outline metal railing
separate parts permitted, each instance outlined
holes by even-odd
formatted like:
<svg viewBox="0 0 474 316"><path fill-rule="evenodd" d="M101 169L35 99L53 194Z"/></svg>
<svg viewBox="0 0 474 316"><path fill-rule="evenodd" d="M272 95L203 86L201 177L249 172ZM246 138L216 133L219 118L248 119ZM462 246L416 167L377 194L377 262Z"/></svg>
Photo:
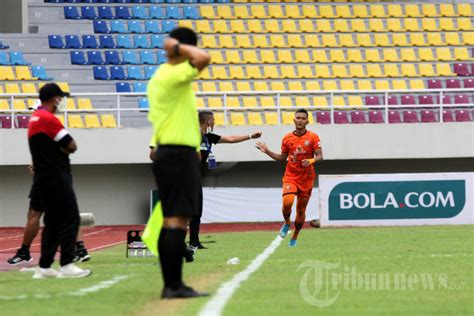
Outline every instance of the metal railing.
<svg viewBox="0 0 474 316"><path fill-rule="evenodd" d="M335 123L334 114L336 110L379 110L384 111L384 123L389 124L389 111L392 109L411 109L415 110L431 108L439 110L439 121L443 122L443 110L449 108L474 108L474 104L471 99L465 104L443 104L443 96L447 95L470 93L469 98L474 97L474 88L468 89L430 89L408 90L327 90L293 91L239 91L217 92L196 92L196 96L222 96L222 107L213 107L208 109L217 112L223 112L225 125L229 125L228 116L229 112L250 111L270 111L277 112L278 124L281 124L281 113L284 111L294 110L302 106L281 106L281 96L288 95L300 95L311 96L324 95L329 96L329 105L313 105L305 107L308 111L317 110L321 110L330 111L330 115L331 123ZM136 112L142 113L144 117L149 110L138 107L137 97L146 97L146 93L73 93L72 97L76 98L87 97L108 97L108 102L115 103L115 106L104 108L66 110L58 114L64 115L64 120L66 127L68 122L68 115L76 113L93 113L110 112L115 113L117 120L117 127L121 127L122 120L124 113ZM275 106L267 107L258 106L256 107L228 107L227 102L228 96L274 96ZM388 105L389 95L399 95L402 94L419 95L423 94L438 97L439 104L431 104ZM383 104L377 105L334 105L334 100L335 96L340 95L344 96L353 94L366 96L371 95L383 96ZM0 114L5 113L11 116L12 125L11 128L16 128L14 121L16 115L23 115L31 113L33 111L17 110L14 109L14 105L15 99L37 98L37 94L22 94L0 94L0 99L8 98L10 101L10 109L0 109ZM134 102L135 107L123 107L122 104L127 98L129 102Z"/></svg>

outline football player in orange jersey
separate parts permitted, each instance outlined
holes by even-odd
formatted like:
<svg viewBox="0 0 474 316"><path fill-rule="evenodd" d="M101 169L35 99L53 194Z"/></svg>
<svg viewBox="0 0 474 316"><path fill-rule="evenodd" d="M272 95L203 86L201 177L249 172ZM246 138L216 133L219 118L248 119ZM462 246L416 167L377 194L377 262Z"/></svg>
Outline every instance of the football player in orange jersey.
<svg viewBox="0 0 474 316"><path fill-rule="evenodd" d="M261 151L277 161L287 161L286 169L283 179L283 204L282 211L285 222L280 231L280 237L285 238L288 233L290 226L290 217L295 197L297 196L295 228L289 244L290 248L297 246L297 238L300 231L304 224L305 220L306 207L310 198L316 174L313 165L323 160L322 149L320 143L320 139L318 135L306 129L308 122L308 112L304 109L298 109L295 113L294 123L296 127L294 131L284 136L281 147L281 153L279 154L270 151L265 143L257 142L256 147Z"/></svg>

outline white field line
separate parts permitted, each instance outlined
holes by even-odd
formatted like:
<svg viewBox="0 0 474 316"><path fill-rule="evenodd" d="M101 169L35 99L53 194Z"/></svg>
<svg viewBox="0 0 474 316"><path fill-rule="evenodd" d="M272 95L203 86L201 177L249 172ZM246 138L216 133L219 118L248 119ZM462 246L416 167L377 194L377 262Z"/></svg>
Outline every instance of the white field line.
<svg viewBox="0 0 474 316"><path fill-rule="evenodd" d="M201 309L199 316L220 316L226 304L231 298L241 283L248 279L250 275L259 269L264 262L277 248L281 243L283 239L281 237L277 236L268 247L251 262L247 267L247 268L236 275L229 281L221 285L214 297Z"/></svg>
<svg viewBox="0 0 474 316"><path fill-rule="evenodd" d="M23 237L23 234L19 235L17 235L5 237L1 237L0 240L1 241L11 239L20 238L18 237Z"/></svg>
<svg viewBox="0 0 474 316"><path fill-rule="evenodd" d="M87 250L92 251L93 251L101 249L106 248L120 244L125 243L126 243L125 239L124 241L116 242L109 244L93 248Z"/></svg>

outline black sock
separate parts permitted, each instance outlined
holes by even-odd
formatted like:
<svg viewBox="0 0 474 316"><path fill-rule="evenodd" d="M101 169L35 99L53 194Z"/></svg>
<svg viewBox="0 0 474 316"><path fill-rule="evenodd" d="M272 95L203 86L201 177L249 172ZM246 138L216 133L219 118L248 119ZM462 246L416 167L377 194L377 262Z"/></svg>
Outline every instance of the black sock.
<svg viewBox="0 0 474 316"><path fill-rule="evenodd" d="M29 252L30 246L31 245L28 245L22 244L20 250L22 252Z"/></svg>
<svg viewBox="0 0 474 316"><path fill-rule="evenodd" d="M185 243L186 231L184 230L173 228L174 229L164 228L161 232L158 245L163 276L165 287L171 288L172 290L176 290L183 284L182 279L182 275L183 255L185 251Z"/></svg>
<svg viewBox="0 0 474 316"><path fill-rule="evenodd" d="M76 244L76 249L79 250L86 248L84 246L84 242L82 241L77 241Z"/></svg>

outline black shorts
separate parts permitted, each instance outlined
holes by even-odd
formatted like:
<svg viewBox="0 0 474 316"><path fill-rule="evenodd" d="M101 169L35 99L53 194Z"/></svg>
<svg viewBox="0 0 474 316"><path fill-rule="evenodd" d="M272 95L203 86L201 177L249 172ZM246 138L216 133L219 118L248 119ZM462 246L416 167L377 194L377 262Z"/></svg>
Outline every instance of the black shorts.
<svg viewBox="0 0 474 316"><path fill-rule="evenodd" d="M153 171L158 188L159 196L162 206L164 217L192 217L199 214L199 199L200 179L199 162L196 149L188 146L175 146L168 145L164 146L159 146L153 166Z"/></svg>
<svg viewBox="0 0 474 316"><path fill-rule="evenodd" d="M39 191L38 186L34 181L31 187L30 192L28 198L30 199L30 203L29 208L32 209L37 212L44 212L44 204L42 200L41 195Z"/></svg>

